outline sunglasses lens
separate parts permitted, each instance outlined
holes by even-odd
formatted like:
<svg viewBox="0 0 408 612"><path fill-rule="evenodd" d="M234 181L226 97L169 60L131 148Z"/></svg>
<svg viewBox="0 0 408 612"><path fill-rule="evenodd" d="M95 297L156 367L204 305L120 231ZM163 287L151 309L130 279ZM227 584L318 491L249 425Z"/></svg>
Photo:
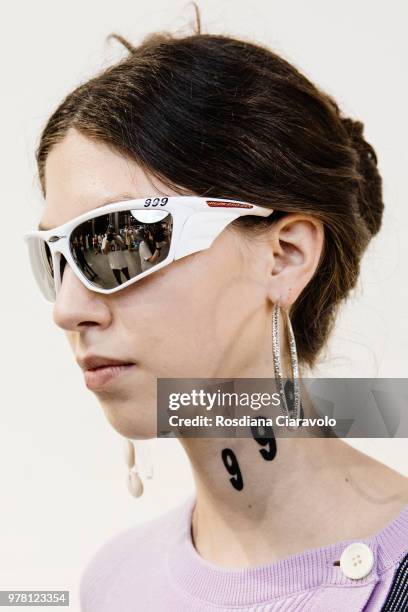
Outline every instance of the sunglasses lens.
<svg viewBox="0 0 408 612"><path fill-rule="evenodd" d="M72 232L70 240L70 248L73 258L81 272L93 286L105 289L112 289L139 275L146 270L156 266L167 258L170 248L173 223L172 215L165 210L127 210L95 217L81 224ZM155 252L157 248L161 248L159 252Z"/></svg>
<svg viewBox="0 0 408 612"><path fill-rule="evenodd" d="M56 297L53 266L51 254L48 244L44 241L36 237L32 237L28 241L29 257L34 276L43 295L47 301L54 302Z"/></svg>

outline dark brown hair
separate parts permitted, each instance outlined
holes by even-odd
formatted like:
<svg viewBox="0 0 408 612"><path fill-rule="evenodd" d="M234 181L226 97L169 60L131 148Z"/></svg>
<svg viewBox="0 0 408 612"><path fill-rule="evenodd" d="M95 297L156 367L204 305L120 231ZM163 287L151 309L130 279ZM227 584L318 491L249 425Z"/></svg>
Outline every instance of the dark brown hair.
<svg viewBox="0 0 408 612"><path fill-rule="evenodd" d="M270 217L272 222L287 212L299 212L313 215L323 223L325 235L323 253L316 272L290 310L300 363L313 367L330 333L339 304L356 284L362 255L369 241L380 229L383 210L382 185L374 149L363 137L363 123L342 116L337 103L284 59L262 45L226 36L202 33L198 8L194 4L198 24L193 35L179 36L166 32L150 34L136 48L118 34L110 35L125 46L129 53L126 57L79 86L66 97L49 119L43 131L37 152L37 160L41 187L45 197L45 163L51 148L63 139L69 129L74 128L89 138L103 142L137 162L147 171L177 192L246 200L278 210ZM254 235L269 222L255 217L244 217L231 224Z"/></svg>

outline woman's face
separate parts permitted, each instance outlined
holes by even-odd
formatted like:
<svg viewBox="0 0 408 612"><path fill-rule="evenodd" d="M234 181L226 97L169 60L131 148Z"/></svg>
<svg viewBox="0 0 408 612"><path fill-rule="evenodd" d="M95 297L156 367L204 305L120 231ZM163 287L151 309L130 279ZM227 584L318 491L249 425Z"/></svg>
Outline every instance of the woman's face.
<svg viewBox="0 0 408 612"><path fill-rule="evenodd" d="M106 384L93 389L109 421L118 432L127 437L151 437L156 435L156 378L161 377L181 378L198 377L246 377L267 367L269 373L273 372L268 327L272 305L268 295L273 256L271 249L243 239L239 233L226 228L216 239L209 249L187 256L122 290L109 296L96 293L83 286L67 264L65 268L62 285L53 310L54 323L64 329L76 360L93 355L131 362L135 364ZM103 144L88 139L72 128L63 141L52 149L47 159L45 171L46 205L41 221L47 228L55 227L85 212L108 203L125 199L178 194L142 171L139 165L115 152Z"/></svg>

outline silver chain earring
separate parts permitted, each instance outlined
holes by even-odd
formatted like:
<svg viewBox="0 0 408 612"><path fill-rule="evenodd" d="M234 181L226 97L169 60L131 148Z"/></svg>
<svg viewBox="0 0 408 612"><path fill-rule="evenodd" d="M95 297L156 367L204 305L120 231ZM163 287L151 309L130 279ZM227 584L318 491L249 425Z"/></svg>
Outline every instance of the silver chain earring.
<svg viewBox="0 0 408 612"><path fill-rule="evenodd" d="M281 410L283 415L295 419L299 418L300 412L300 392L298 379L299 377L299 371L296 344L294 335L289 315L285 308L280 308L279 303L275 303L273 310L272 321L272 346L275 377L278 381L279 391L281 399ZM293 393L293 412L290 414L287 403L285 391L283 383L283 378L280 349L280 312L283 312L286 321L286 325L288 332L289 347L292 373Z"/></svg>
<svg viewBox="0 0 408 612"><path fill-rule="evenodd" d="M125 458L128 469L127 480L128 489L132 496L139 497L143 494L144 488L143 482L141 476L150 479L153 477L153 468L148 440L137 440L125 439Z"/></svg>

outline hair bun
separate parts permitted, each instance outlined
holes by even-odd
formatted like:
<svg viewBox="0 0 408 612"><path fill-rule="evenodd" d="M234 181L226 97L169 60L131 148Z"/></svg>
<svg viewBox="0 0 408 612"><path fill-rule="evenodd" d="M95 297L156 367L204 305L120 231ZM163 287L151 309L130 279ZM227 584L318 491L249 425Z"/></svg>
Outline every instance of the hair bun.
<svg viewBox="0 0 408 612"><path fill-rule="evenodd" d="M358 203L360 215L364 220L371 234L374 235L380 230L384 206L382 196L382 180L377 167L378 161L376 153L371 144L366 141L363 134L364 128L364 124L360 121L355 121L349 118L341 118L342 123L348 137L352 146L357 153L356 176L358 183Z"/></svg>
<svg viewBox="0 0 408 612"><path fill-rule="evenodd" d="M364 124L360 121L355 121L349 118L342 118L342 123L348 135L351 139L360 156L365 156L368 160L373 161L377 166L378 160L375 151L371 144L366 141L363 135L364 128Z"/></svg>

